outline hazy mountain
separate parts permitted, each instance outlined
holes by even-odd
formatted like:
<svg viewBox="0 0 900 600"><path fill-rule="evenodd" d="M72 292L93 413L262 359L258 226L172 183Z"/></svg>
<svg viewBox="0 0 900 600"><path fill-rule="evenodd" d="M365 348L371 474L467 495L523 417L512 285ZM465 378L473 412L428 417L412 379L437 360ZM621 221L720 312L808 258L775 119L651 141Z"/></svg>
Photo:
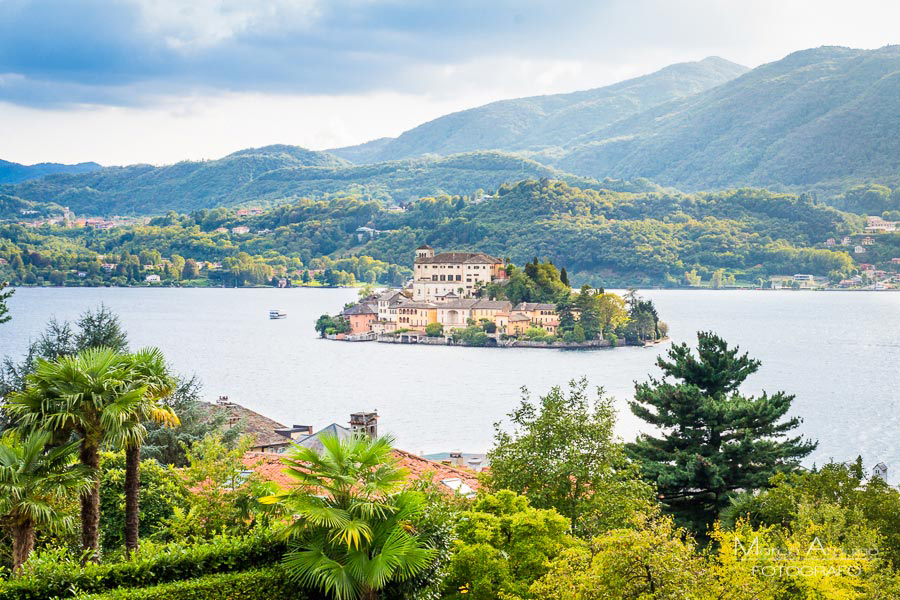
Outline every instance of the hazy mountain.
<svg viewBox="0 0 900 600"><path fill-rule="evenodd" d="M825 47L796 52L779 61L763 65L727 83L686 99L668 103L583 135L571 144L566 155L554 162L563 169L589 176L646 177L656 182L685 189L728 187L737 185L804 186L869 179L898 180L900 161L900 45L869 51L835 47Z"/></svg>
<svg viewBox="0 0 900 600"><path fill-rule="evenodd" d="M55 163L42 163L31 165L25 165L4 160L0 160L0 183L16 183L49 175L59 173L83 173L93 171L102 168L99 164L92 162L88 162L70 165Z"/></svg>
<svg viewBox="0 0 900 600"><path fill-rule="evenodd" d="M368 165L351 165L344 160L324 152L315 152L292 146L269 146L264 148L241 150L218 160L180 163L168 166L135 165L126 167L111 167L80 175L55 175L14 185L0 186L0 192L33 202L54 203L69 207L78 214L159 214L170 210L185 211L246 203L275 204L300 196L320 198L327 194L352 193L383 200L387 203L404 202L422 196L440 194L472 194L479 188L492 191L504 183L530 178L554 178L590 187L599 183L564 173L526 158L490 152L465 154L436 158L387 162ZM607 182L606 187L620 187L623 182ZM636 188L649 189L650 183L638 183Z"/></svg>
<svg viewBox="0 0 900 600"><path fill-rule="evenodd" d="M393 160L432 154L446 155L479 150L530 151L564 145L585 132L603 127L662 103L692 95L730 80L745 72L747 68L717 57L711 57L698 62L675 64L651 74L604 87L578 92L499 101L479 107L447 115L426 123L404 133L397 138L383 138L358 146L335 149L330 152L357 163Z"/></svg>

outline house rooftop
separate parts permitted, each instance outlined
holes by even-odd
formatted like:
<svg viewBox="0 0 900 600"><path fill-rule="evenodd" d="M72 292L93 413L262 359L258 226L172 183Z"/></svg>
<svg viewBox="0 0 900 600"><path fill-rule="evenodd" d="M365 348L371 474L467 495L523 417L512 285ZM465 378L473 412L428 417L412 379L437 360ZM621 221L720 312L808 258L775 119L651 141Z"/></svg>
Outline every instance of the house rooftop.
<svg viewBox="0 0 900 600"><path fill-rule="evenodd" d="M556 305L548 303L538 303L522 302L515 306L513 310L520 311L547 310L556 310Z"/></svg>
<svg viewBox="0 0 900 600"><path fill-rule="evenodd" d="M292 443L290 438L275 431L290 429L285 425L238 404L227 400L227 398L222 398L217 404L205 403L199 405L209 418L224 411L227 416L229 425L231 426L243 423L245 434L252 436L254 440L254 447L286 446Z"/></svg>
<svg viewBox="0 0 900 600"><path fill-rule="evenodd" d="M480 299L471 307L475 309L486 309L509 310L512 308L512 303L506 300L496 300Z"/></svg>
<svg viewBox="0 0 900 600"><path fill-rule="evenodd" d="M377 309L371 305L365 302L363 303L356 304L343 310L341 314L345 316L356 315L373 314L377 314Z"/></svg>
<svg viewBox="0 0 900 600"><path fill-rule="evenodd" d="M313 449L320 453L324 449L321 440L323 436L328 436L335 437L339 440L345 440L350 438L354 435L351 430L336 423L332 423L319 431L301 439L296 440L296 445Z"/></svg>
<svg viewBox="0 0 900 600"><path fill-rule="evenodd" d="M471 470L452 466L429 460L402 450L394 449L392 453L399 467L404 468L408 473L407 481L426 481L439 485L447 494L459 493L466 496L471 496L479 489L480 485L477 473ZM258 452L249 452L241 459L246 467L251 468L265 480L273 482L283 488L291 487L296 481L285 472L286 467L281 460L281 455Z"/></svg>
<svg viewBox="0 0 900 600"><path fill-rule="evenodd" d="M424 257L416 258L414 262L418 264L499 264L503 262L501 259L482 253L456 252L439 253L432 257Z"/></svg>

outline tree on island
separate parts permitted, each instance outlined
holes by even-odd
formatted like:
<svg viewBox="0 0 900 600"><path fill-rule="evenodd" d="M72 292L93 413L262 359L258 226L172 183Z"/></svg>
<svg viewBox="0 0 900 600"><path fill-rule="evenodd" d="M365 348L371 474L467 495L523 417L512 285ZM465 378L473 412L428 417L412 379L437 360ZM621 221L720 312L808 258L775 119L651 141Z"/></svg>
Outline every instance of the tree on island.
<svg viewBox="0 0 900 600"><path fill-rule="evenodd" d="M333 317L327 314L323 314L316 320L315 329L323 338L327 335L331 334L346 333L350 332L350 325L348 320L341 316Z"/></svg>
<svg viewBox="0 0 900 600"><path fill-rule="evenodd" d="M745 354L739 355L739 347L729 348L726 342L712 332L698 332L697 357L686 343L674 346L668 351L668 360L661 357L656 361L664 374L663 379L636 384L635 397L630 403L632 413L661 431L658 437L643 433L627 447L630 455L641 463L646 478L657 485L662 502L678 521L703 535L736 492L764 488L774 474L796 470L800 460L814 451L818 443L787 435L802 423L800 417L785 418L794 396L780 392L753 397L740 394L737 390L747 377L757 371L761 363Z"/></svg>

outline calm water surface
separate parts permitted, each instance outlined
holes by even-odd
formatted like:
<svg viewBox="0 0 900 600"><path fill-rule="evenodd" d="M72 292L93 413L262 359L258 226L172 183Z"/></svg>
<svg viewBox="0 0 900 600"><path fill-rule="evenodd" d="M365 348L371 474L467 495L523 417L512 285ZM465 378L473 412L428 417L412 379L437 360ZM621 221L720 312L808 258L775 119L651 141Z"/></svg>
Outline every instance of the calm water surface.
<svg viewBox="0 0 900 600"><path fill-rule="evenodd" d="M658 373L653 361L668 345L651 349L627 348L589 352L530 349L489 349L332 342L318 339L312 327L318 314L334 312L357 295L354 289L149 289L92 288L22 289L11 298L12 321L0 327L0 355L19 355L51 316L67 320L102 302L120 314L134 347L153 344L161 347L177 371L201 377L208 400L223 395L286 424L312 424L318 429L332 422L346 423L350 412L375 407L381 416L380 427L394 434L400 447L419 453L451 450L484 451L491 445L494 422L503 419L519 399L523 385L536 394L585 375L592 385L602 386L618 400L620 436L630 440L642 427L626 407L636 381ZM843 293L720 291L649 291L644 294L654 300L675 341L693 341L697 330L714 330L764 362L761 371L747 381L745 392L783 390L796 395L793 411L804 418L802 433L821 442L809 463L851 459L861 454L868 464L885 460L895 481L900 470L898 391L900 384L900 294L872 292ZM288 319L269 321L266 312L274 307L287 311Z"/></svg>

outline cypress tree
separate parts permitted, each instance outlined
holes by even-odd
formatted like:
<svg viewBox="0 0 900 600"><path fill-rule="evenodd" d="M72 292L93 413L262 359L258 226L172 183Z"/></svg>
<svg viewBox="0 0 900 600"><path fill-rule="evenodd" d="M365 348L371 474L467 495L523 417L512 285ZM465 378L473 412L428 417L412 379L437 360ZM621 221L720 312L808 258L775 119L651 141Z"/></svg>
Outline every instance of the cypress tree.
<svg viewBox="0 0 900 600"><path fill-rule="evenodd" d="M567 271L565 267L562 267L560 271L560 281L568 287L569 286L570 286L567 274Z"/></svg>
<svg viewBox="0 0 900 600"><path fill-rule="evenodd" d="M627 447L630 455L642 464L644 475L657 485L661 501L680 523L703 535L722 509L728 505L733 492L764 488L774 474L794 470L802 459L815 449L817 442L787 436L803 422L797 417L785 418L795 396L779 392L756 397L743 395L737 390L747 377L757 371L761 363L745 354L739 355L739 347L729 348L726 342L712 332L700 332L696 357L687 344L674 345L668 352L668 360L662 356L656 360L665 377L636 385L634 400L630 402L631 412L659 430L658 438L644 433Z"/></svg>

